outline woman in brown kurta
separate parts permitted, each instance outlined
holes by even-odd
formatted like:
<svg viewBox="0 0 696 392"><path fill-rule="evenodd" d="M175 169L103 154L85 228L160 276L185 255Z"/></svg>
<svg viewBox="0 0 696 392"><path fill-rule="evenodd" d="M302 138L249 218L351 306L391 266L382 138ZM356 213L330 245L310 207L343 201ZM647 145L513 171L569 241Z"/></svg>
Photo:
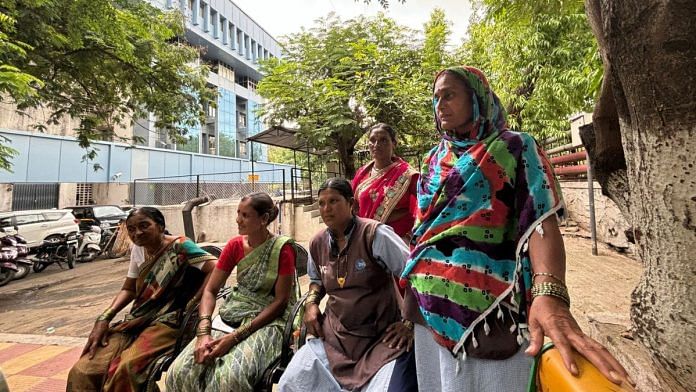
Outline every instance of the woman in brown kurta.
<svg viewBox="0 0 696 392"><path fill-rule="evenodd" d="M306 306L305 321L309 333L320 338L310 340L294 356L279 383L280 391L339 391L404 390L402 382L397 369L404 354L412 349L412 323L402 321L393 276L398 276L402 270L408 254L408 249L400 238L390 227L373 220L354 217L352 213L354 201L350 183L342 179L330 179L321 186L318 193L320 213L327 228L316 234L310 243L310 259L308 263L308 273L311 279L310 292ZM318 304L322 297L328 294L328 300L324 314L320 312Z"/></svg>

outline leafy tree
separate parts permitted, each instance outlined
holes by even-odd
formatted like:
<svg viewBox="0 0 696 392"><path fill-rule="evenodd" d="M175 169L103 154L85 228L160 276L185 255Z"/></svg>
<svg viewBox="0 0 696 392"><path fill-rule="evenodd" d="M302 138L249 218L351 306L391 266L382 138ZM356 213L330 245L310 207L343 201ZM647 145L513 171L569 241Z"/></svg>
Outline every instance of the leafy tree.
<svg viewBox="0 0 696 392"><path fill-rule="evenodd" d="M38 79L14 66L7 63L7 58L11 56L22 58L26 57L26 51L30 46L22 42L10 38L9 34L15 30L15 19L0 11L0 97L9 94L13 94L21 99L25 99L33 96L37 93L33 86L39 87L43 85ZM11 167L10 158L17 155L17 151L8 146L0 144L0 168L10 171ZM0 140L1 144L9 141L4 136Z"/></svg>
<svg viewBox="0 0 696 392"><path fill-rule="evenodd" d="M590 111L601 82L602 68L596 41L587 22L582 3L574 2L574 7L569 5L535 13L525 12L517 2L484 0L477 3L477 14L469 28L469 38L459 50L461 62L478 67L487 72L493 87L507 107L510 127L533 133L539 137L549 136L567 130L569 116L580 111ZM512 3L508 8L498 3Z"/></svg>
<svg viewBox="0 0 696 392"><path fill-rule="evenodd" d="M28 85L35 88L27 95L26 84L0 85L4 93L0 99L16 102L19 111L36 106L50 109L49 123L58 123L67 115L80 121L76 134L81 146L87 148L94 139L111 140L117 137L114 131L118 125L129 125L131 119L153 113L157 119L156 126L167 131L177 143L188 127L195 126L204 115L202 109L205 103L214 101L215 91L206 87L207 67L196 65L198 51L179 41L184 32L184 19L179 12L163 12L141 0L117 0L103 1L81 0L68 1L54 0L5 0L0 7L0 12L16 21L13 29L4 30L5 38L22 50L2 51L2 67L8 67L30 77ZM92 147L86 157L91 158L97 154Z"/></svg>
<svg viewBox="0 0 696 392"><path fill-rule="evenodd" d="M448 39L451 33L450 24L443 10L439 8L435 8L432 12L428 21L424 25L424 30L423 57L422 64L423 74L428 84L432 84L434 75L444 67L452 64L455 60L452 55L448 52L447 47Z"/></svg>
<svg viewBox="0 0 696 392"><path fill-rule="evenodd" d="M266 76L259 82L258 91L267 101L259 112L274 126L288 121L296 124L300 135L319 148L328 147L336 151L348 177L352 177L355 170L353 154L357 142L370 126L377 122L386 122L395 126L402 135L415 135L432 128L429 113L424 110L424 102L430 98L423 92L419 53L412 44L414 33L382 15L372 18L360 18L343 21L333 15L319 21L316 27L288 37L284 45L284 58L270 60L261 65Z"/></svg>

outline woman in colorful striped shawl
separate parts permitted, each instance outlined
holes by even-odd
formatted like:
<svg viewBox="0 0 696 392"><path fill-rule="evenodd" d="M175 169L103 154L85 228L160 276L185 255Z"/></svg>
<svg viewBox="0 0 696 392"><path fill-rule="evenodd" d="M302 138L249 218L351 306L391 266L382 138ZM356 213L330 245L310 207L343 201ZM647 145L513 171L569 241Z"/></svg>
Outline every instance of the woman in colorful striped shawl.
<svg viewBox="0 0 696 392"><path fill-rule="evenodd" d="M436 125L442 136L440 143L432 149L424 162L418 187L418 210L410 259L402 275L402 285L409 283L428 328L416 325L416 357L420 390L463 391L504 391L524 390L529 377L533 356L538 352L545 336L551 338L561 353L567 368L574 374L578 372L571 356L571 348L577 350L592 362L612 381L620 384L626 373L622 366L596 342L582 333L564 301L559 297L548 295L531 296L531 286L548 282L564 286L565 254L557 220L563 216L563 203L559 185L548 160L533 138L527 134L510 131L507 127L503 108L481 71L472 67L454 67L442 71L436 76L433 97Z"/></svg>
<svg viewBox="0 0 696 392"><path fill-rule="evenodd" d="M151 207L141 207L131 212L126 221L127 232L134 245L131 254L131 264L123 287L107 310L96 321L80 359L69 372L67 391L113 391L124 392L144 390L153 360L173 349L185 310L197 302L204 279L213 271L215 258L200 248L189 239L165 234L165 221L161 211ZM117 313L132 301L132 308L123 321L110 327L109 323ZM203 274L192 272L199 269Z"/></svg>

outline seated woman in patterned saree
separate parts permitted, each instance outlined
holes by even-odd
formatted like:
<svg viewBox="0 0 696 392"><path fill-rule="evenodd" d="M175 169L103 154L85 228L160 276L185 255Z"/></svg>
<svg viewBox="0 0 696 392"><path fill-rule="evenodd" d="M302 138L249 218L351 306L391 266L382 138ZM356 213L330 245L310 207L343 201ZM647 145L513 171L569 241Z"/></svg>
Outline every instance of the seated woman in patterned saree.
<svg viewBox="0 0 696 392"><path fill-rule="evenodd" d="M267 367L280 355L283 329L293 306L297 299L294 291L296 254L293 240L285 236L273 236L266 227L278 216L278 210L269 195L262 193L252 193L241 199L237 212L237 223L240 235L231 239L224 248L217 265L204 291L199 312L199 322L196 340L190 343L175 360L168 372L166 383L166 391L251 391ZM237 287L220 308L218 317L211 321L217 294L235 267L237 271Z"/></svg>
<svg viewBox="0 0 696 392"><path fill-rule="evenodd" d="M371 128L368 135L368 140L372 161L358 169L352 181L352 187L358 206L357 216L376 220L391 226L400 237L408 239L415 220L415 213L417 208L416 189L418 174L406 161L393 155L397 143L395 130L389 125L384 123L378 123Z"/></svg>
<svg viewBox="0 0 696 392"><path fill-rule="evenodd" d="M149 367L154 359L172 350L177 338L177 332L186 309L196 303L200 297L201 282L194 283L185 279L191 275L185 274L189 268L198 268L207 276L213 271L215 258L201 249L189 239L165 234L165 219L160 211L151 207L142 207L132 211L128 216L126 222L129 237L134 243L131 253L131 262L125 283L108 309L98 317L81 357L70 371L67 384L67 391L112 391L123 392L144 390L149 372ZM109 323L117 313L131 302L133 306L123 321L110 327Z"/></svg>
<svg viewBox="0 0 696 392"><path fill-rule="evenodd" d="M606 377L619 385L626 376L626 371L600 344L583 334L569 310L569 299L565 282L565 253L557 219L563 212L563 204L559 186L546 156L530 135L508 130L504 110L482 72L472 67L453 67L440 72L435 79L433 97L436 125L443 134L439 145L432 149L425 161L418 187L418 212L413 241L414 248L402 275L402 284L409 283L428 328L415 325L415 342L419 389L425 391L524 391L529 379L533 356L540 350L545 335L549 337L559 350L567 368L574 376L579 373L570 353L574 348L599 368Z"/></svg>

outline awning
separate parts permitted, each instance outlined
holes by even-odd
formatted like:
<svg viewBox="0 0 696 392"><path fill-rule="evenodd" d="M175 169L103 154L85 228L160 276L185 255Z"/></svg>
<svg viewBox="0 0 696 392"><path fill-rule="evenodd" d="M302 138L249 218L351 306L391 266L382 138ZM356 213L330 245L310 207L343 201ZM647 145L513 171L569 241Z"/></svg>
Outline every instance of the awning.
<svg viewBox="0 0 696 392"><path fill-rule="evenodd" d="M306 139L301 137L297 134L297 130L292 129L281 126L273 126L265 130L247 138L247 142L255 142L302 152L308 153L315 155L324 155L329 152L326 150L319 150L310 144Z"/></svg>

